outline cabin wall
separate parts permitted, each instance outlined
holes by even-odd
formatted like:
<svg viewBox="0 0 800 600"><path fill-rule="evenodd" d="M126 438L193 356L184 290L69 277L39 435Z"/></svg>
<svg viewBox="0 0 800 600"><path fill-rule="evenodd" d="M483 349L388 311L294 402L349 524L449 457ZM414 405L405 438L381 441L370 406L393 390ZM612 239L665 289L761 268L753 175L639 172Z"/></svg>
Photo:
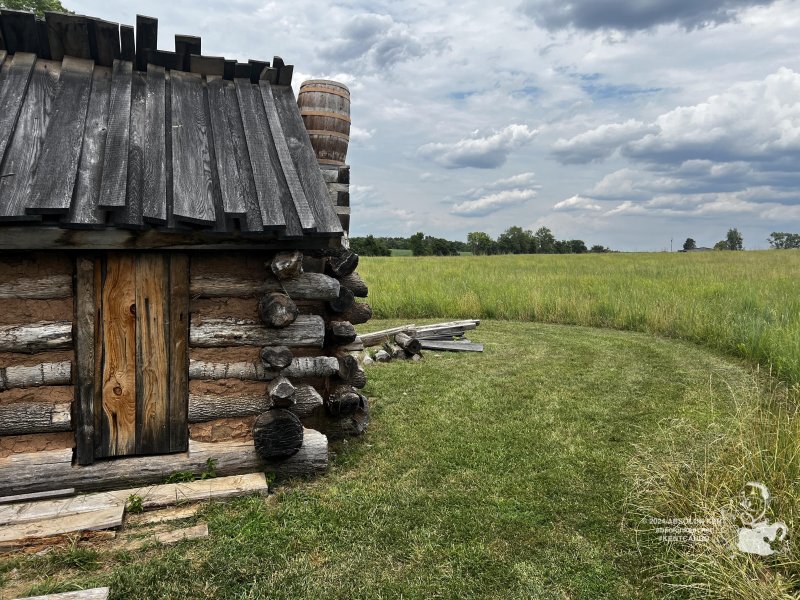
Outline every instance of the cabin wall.
<svg viewBox="0 0 800 600"><path fill-rule="evenodd" d="M268 292L283 290L297 306L299 317L317 318L315 329L316 343L285 343L295 359L329 359L308 365L300 374L283 372L306 400L301 406L289 406L305 425L336 437L361 433L366 426L368 410L365 397L353 414L339 414L329 406L331 395L341 392L340 386L348 386L353 392L358 393L343 376L338 365L340 357L347 355L348 347L330 336L330 322L345 320L345 316L331 308L331 303L340 296L343 285L328 267L329 257L307 255L303 257L303 274L298 279L280 282L271 271L272 253L257 252L199 253L192 254L191 265L189 420L190 440L209 442L252 439L254 418L269 407L269 385L279 373L259 374L265 367L259 355L264 344L230 335L209 343L196 344L204 327L228 322L232 330L243 324L268 331L272 328L262 323L258 308L260 299ZM351 423L358 412L358 424ZM318 396L310 399L311 389Z"/></svg>
<svg viewBox="0 0 800 600"><path fill-rule="evenodd" d="M72 325L74 318L73 289L73 260L64 254L26 252L22 253L0 253L0 458L19 453L70 448L74 446L72 407L74 396L73 374L75 357L72 340Z"/></svg>

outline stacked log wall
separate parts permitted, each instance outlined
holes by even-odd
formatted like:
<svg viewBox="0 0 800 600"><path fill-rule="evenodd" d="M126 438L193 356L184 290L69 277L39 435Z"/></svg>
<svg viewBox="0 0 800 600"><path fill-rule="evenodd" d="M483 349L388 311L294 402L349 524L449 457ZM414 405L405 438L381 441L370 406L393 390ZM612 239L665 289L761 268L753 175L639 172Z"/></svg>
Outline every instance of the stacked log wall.
<svg viewBox="0 0 800 600"><path fill-rule="evenodd" d="M343 315L331 309L331 302L337 299L343 285L328 267L330 257L320 254L303 256L303 274L295 279L280 281L269 270L272 255L267 253L205 254L193 255L191 271L191 292L189 414L190 439L205 442L252 439L252 427L258 413L270 409L268 384L279 372L270 373L260 357L262 345L257 338L247 338L250 325L268 335L282 335L280 331L259 323L258 303L263 294L281 289L296 303L299 314L296 323L306 319L320 318L327 331L332 321L340 320ZM317 344L288 345L296 360L314 359L316 366L308 373L310 363L305 363L305 370L292 367L283 372L295 386L311 386L324 402L299 416L305 425L337 437L362 433L368 421L368 408L365 398L355 415L333 416L326 405L334 387L352 383L343 381L336 366L340 357L348 352L340 344L326 337ZM230 336L206 346L204 331L221 328ZM366 287L356 274L348 274L343 280L355 286L360 297L366 295Z"/></svg>
<svg viewBox="0 0 800 600"><path fill-rule="evenodd" d="M334 165L320 165L321 171L325 180L331 200L336 208L336 212L346 235L349 234L350 218L351 213L350 204L350 165L344 165L338 166Z"/></svg>
<svg viewBox="0 0 800 600"><path fill-rule="evenodd" d="M74 315L73 292L73 261L70 256L48 253L0 254L0 458L22 453L74 448L73 411L74 389L74 354L72 336Z"/></svg>

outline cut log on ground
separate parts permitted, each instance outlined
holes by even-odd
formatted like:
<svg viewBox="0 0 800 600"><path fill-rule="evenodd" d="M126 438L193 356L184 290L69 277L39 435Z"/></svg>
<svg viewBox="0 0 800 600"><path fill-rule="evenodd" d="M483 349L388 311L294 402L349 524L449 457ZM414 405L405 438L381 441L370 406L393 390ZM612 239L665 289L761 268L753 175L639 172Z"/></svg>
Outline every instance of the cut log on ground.
<svg viewBox="0 0 800 600"><path fill-rule="evenodd" d="M391 358L397 360L401 360L407 358L406 352L401 346L394 344L390 344L385 350L390 354Z"/></svg>
<svg viewBox="0 0 800 600"><path fill-rule="evenodd" d="M348 309L338 314L341 320L348 321L354 325L365 323L371 319L373 315L373 312L369 304L361 302L354 302Z"/></svg>
<svg viewBox="0 0 800 600"><path fill-rule="evenodd" d="M6 325L0 326L0 352L10 352L33 353L49 350L67 349L72 347L72 323L68 321L56 321L52 322L44 321L30 324L18 325Z"/></svg>
<svg viewBox="0 0 800 600"><path fill-rule="evenodd" d="M55 274L51 275L25 277L0 283L0 299L50 299L67 298L72 295L72 276L68 274Z"/></svg>
<svg viewBox="0 0 800 600"><path fill-rule="evenodd" d="M23 388L53 385L67 385L71 383L71 362L58 362L43 363L29 366L11 366L0 369L0 391L16 388Z"/></svg>
<svg viewBox="0 0 800 600"><path fill-rule="evenodd" d="M416 333L416 325L412 324L397 327L359 335L359 337L365 347L377 346L380 345L394 337L398 333L404 333L414 337Z"/></svg>
<svg viewBox="0 0 800 600"><path fill-rule="evenodd" d="M303 439L303 445L296 454L282 461L263 461L256 452L252 441L237 441L210 443L189 441L189 451L185 453L121 458L110 461L99 461L89 466L72 466L72 449L57 450L15 455L0 459L0 484L8 494L31 493L48 489L73 487L80 492L123 488L159 483L175 472L188 471L198 475L206 471L208 459L214 460L217 476L225 476L260 471L271 471L278 477L307 476L324 471L328 465L328 445L326 436L314 430L305 429Z"/></svg>
<svg viewBox="0 0 800 600"><path fill-rule="evenodd" d="M281 408L285 408L290 406L294 403L293 396L295 393L295 387L286 377L281 376L269 382L268 389L268 394L274 407Z"/></svg>
<svg viewBox="0 0 800 600"><path fill-rule="evenodd" d="M416 339L404 333L399 333L395 335L395 343L411 355L420 353L421 345L418 339Z"/></svg>
<svg viewBox="0 0 800 600"><path fill-rule="evenodd" d="M0 403L0 436L67 431L71 430L71 403L59 403L43 401L39 402L20 401L18 402Z"/></svg>
<svg viewBox="0 0 800 600"><path fill-rule="evenodd" d="M274 409L260 415L253 426L253 440L256 451L263 460L273 460L287 458L298 452L303 444L303 427L298 417L290 411L282 409Z"/></svg>
<svg viewBox="0 0 800 600"><path fill-rule="evenodd" d="M439 351L472 352L483 352L484 347L483 344L477 343L473 343L468 340L460 341L443 341L421 340L422 349L426 350Z"/></svg>
<svg viewBox="0 0 800 600"><path fill-rule="evenodd" d="M253 346L280 345L295 347L323 347L325 327L322 317L315 315L301 315L290 326L280 329L266 329L262 324L247 320L227 319L209 319L190 328L190 346L195 347Z"/></svg>
<svg viewBox="0 0 800 600"><path fill-rule="evenodd" d="M281 252L276 254L270 264L270 268L273 274L280 280L287 280L299 277L303 272L303 256L301 252L297 251L291 252Z"/></svg>
<svg viewBox="0 0 800 600"><path fill-rule="evenodd" d="M356 272L346 276L339 279L340 285L347 288L353 293L355 297L359 297L363 298L368 296L368 288L366 284Z"/></svg>
<svg viewBox="0 0 800 600"><path fill-rule="evenodd" d="M382 349L375 354L374 359L377 362L389 362L391 359L391 355L387 351Z"/></svg>
<svg viewBox="0 0 800 600"><path fill-rule="evenodd" d="M192 296L209 298L222 297L257 297L265 293L274 292L284 292L296 300L331 300L338 298L340 286L338 280L320 273L304 273L294 279L279 281L271 277L263 278L246 279L233 277L204 275L192 277L190 289Z"/></svg>
<svg viewBox="0 0 800 600"><path fill-rule="evenodd" d="M259 302L258 307L259 316L264 324L271 327L280 328L287 327L295 321L299 313L298 309L294 301L288 295L278 292L273 292L263 296Z"/></svg>
<svg viewBox="0 0 800 600"><path fill-rule="evenodd" d="M336 346L349 344L354 342L357 336L354 326L348 321L330 321L326 328L326 337L325 342L327 346Z"/></svg>
<svg viewBox="0 0 800 600"><path fill-rule="evenodd" d="M25 600L107 600L110 593L110 588L106 587L95 588L72 592L66 592L25 598Z"/></svg>
<svg viewBox="0 0 800 600"><path fill-rule="evenodd" d="M324 377L336 374L339 368L338 360L333 357L299 357L293 359L288 367L282 370L271 369L260 363L241 362L229 363L217 363L202 361L190 360L189 378L199 380L236 379L262 381L270 381L282 375L294 379Z"/></svg>
<svg viewBox="0 0 800 600"><path fill-rule="evenodd" d="M363 396L356 391L351 385L341 384L335 386L328 397L326 408L329 414L333 417L343 417L353 414L363 403Z"/></svg>
<svg viewBox="0 0 800 600"><path fill-rule="evenodd" d="M355 302L355 298L353 292L346 287L342 286L340 289L340 293L337 299L329 301L328 304L330 310L336 313L342 313L349 309Z"/></svg>
<svg viewBox="0 0 800 600"><path fill-rule="evenodd" d="M350 250L345 249L337 255L329 257L327 267L327 271L335 277L340 278L347 276L354 272L358 265L359 260L359 256Z"/></svg>
<svg viewBox="0 0 800 600"><path fill-rule="evenodd" d="M284 346L266 346L260 350L260 356L265 365L278 370L283 369L291 365L293 359L293 355L290 349Z"/></svg>

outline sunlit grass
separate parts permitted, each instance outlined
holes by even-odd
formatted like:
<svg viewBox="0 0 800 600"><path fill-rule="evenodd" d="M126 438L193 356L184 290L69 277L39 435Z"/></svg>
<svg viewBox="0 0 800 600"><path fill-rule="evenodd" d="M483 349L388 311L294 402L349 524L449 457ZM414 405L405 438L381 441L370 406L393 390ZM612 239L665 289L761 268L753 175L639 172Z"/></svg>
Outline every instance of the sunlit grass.
<svg viewBox="0 0 800 600"><path fill-rule="evenodd" d="M772 368L774 375L795 384L800 380L800 251L761 251L670 254L539 255L396 258L362 258L359 271L370 287L370 303L378 318L416 318L439 317L500 319L581 325L638 331L694 341Z"/></svg>

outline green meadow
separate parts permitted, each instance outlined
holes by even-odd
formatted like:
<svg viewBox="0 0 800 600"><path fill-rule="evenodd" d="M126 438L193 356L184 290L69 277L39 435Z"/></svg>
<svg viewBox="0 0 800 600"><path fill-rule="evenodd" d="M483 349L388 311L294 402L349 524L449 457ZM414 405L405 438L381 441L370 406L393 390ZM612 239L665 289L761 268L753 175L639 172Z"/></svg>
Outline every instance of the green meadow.
<svg viewBox="0 0 800 600"><path fill-rule="evenodd" d="M363 258L358 270L370 286L370 303L377 318L480 318L580 325L636 331L689 340L772 369L775 375L792 383L800 383L800 251L755 251L739 252L493 256Z"/></svg>

